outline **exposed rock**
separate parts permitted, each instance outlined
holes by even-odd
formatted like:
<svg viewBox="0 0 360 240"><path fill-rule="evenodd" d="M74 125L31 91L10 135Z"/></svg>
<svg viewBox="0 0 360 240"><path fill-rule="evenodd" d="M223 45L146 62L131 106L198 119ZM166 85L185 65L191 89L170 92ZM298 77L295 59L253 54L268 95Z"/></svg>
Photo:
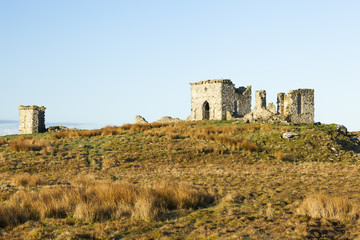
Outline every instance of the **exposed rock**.
<svg viewBox="0 0 360 240"><path fill-rule="evenodd" d="M282 138L287 139L295 138L299 137L299 134L292 132L285 132L284 134L283 132Z"/></svg>
<svg viewBox="0 0 360 240"><path fill-rule="evenodd" d="M341 133L345 135L348 133L347 128L343 125L337 125L335 126L337 130Z"/></svg>
<svg viewBox="0 0 360 240"><path fill-rule="evenodd" d="M235 119L230 111L226 110L226 120L234 120Z"/></svg>
<svg viewBox="0 0 360 240"><path fill-rule="evenodd" d="M274 104L275 103L270 102L269 104L268 102L267 110L275 114L277 113L276 108Z"/></svg>
<svg viewBox="0 0 360 240"><path fill-rule="evenodd" d="M284 117L279 115L264 108L256 106L253 111L252 111L248 114L244 116L244 122L248 123L257 122L262 122L274 124L277 123L288 124L288 123L284 118Z"/></svg>
<svg viewBox="0 0 360 240"><path fill-rule="evenodd" d="M134 123L137 124L144 124L149 123L144 119L146 118L141 117L143 116L137 115L134 120Z"/></svg>
<svg viewBox="0 0 360 240"><path fill-rule="evenodd" d="M63 126L51 126L47 128L47 131L49 132L53 132L68 131L73 131L77 129L75 128L70 128Z"/></svg>
<svg viewBox="0 0 360 240"><path fill-rule="evenodd" d="M163 117L159 120L155 122L158 123L174 123L180 122L184 121L178 118L173 118L169 116L165 116Z"/></svg>
<svg viewBox="0 0 360 240"><path fill-rule="evenodd" d="M4 184L0 186L0 188L4 189L8 188L12 188L16 186L8 184Z"/></svg>

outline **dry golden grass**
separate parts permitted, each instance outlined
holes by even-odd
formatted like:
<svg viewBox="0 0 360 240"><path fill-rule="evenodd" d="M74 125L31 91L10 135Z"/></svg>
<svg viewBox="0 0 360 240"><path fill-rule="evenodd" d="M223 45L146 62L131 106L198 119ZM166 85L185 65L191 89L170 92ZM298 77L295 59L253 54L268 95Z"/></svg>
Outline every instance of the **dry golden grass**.
<svg viewBox="0 0 360 240"><path fill-rule="evenodd" d="M72 186L68 187L59 186L52 188L44 188L38 191L21 190L13 195L6 204L0 207L0 226L14 226L29 220L36 220L48 218L62 218L71 217L89 222L100 221L125 217L139 218L147 220L155 219L161 217L169 211L175 209L196 209L201 207L205 207L213 203L215 199L214 195L208 193L204 191L198 190L183 184L178 185L169 183L164 184L155 188L142 188L128 183L102 182L92 180L88 177L74 179ZM14 178L16 182L26 186L30 186L29 180L23 177Z"/></svg>
<svg viewBox="0 0 360 240"><path fill-rule="evenodd" d="M16 186L28 187L32 187L44 184L44 182L41 176L36 174L32 175L31 175L28 173L22 173L24 174L19 174L14 176L11 183Z"/></svg>
<svg viewBox="0 0 360 240"><path fill-rule="evenodd" d="M356 203L346 198L340 197L333 197L328 195L318 194L312 194L305 198L300 206L297 210L298 214L302 215L306 215L314 218L318 218L333 219L338 220L343 222L348 221L359 219L360 209Z"/></svg>
<svg viewBox="0 0 360 240"><path fill-rule="evenodd" d="M131 133L145 131L150 129L163 127L168 125L170 124L155 123L151 123L153 124L125 124L122 126L107 126L101 129L89 130L79 130L63 131L51 133L51 137L57 138L58 139L62 138L75 137L88 137L99 136L114 135L118 135L122 134L127 131Z"/></svg>
<svg viewBox="0 0 360 240"><path fill-rule="evenodd" d="M1 230L1 238L16 239L56 239L68 231L73 238L102 239L306 239L355 239L359 234L360 220L343 223L337 220L316 218L296 214L303 198L308 192L320 192L347 197L358 203L360 198L358 189L360 185L359 174L360 148L350 135L343 135L331 126L298 126L247 124L232 122L215 122L207 121L202 123L185 123L161 125L127 125L119 127L107 127L98 132L96 137L81 136L72 138L49 139L50 134L37 134L35 138L41 138L50 142L54 148L54 154L43 155L36 151L15 152L6 144L0 146L0 226L7 227ZM24 172L39 173L44 179L45 185L27 188L6 186L11 175ZM251 152L235 145L243 138L259 147L258 151ZM281 138L282 130L301 133L298 139L287 140ZM198 188L183 186L169 183L189 182ZM296 162L287 160L287 156L296 156ZM210 193L202 193L198 189L209 189ZM215 196L222 199L211 205ZM90 174L94 177L84 176L74 178L80 174ZM167 184L157 184L166 178Z"/></svg>
<svg viewBox="0 0 360 240"><path fill-rule="evenodd" d="M10 141L10 149L14 151L20 152L21 151L43 151L46 153L53 151L53 149L51 145L48 141L44 139L40 139L30 136L20 136Z"/></svg>
<svg viewBox="0 0 360 240"><path fill-rule="evenodd" d="M7 143L8 142L6 138L4 137L0 137L0 146L1 146Z"/></svg>
<svg viewBox="0 0 360 240"><path fill-rule="evenodd" d="M102 131L100 130L75 130L71 131L63 131L51 133L51 137L57 138L57 139L69 137L87 137L98 136L102 134Z"/></svg>
<svg viewBox="0 0 360 240"><path fill-rule="evenodd" d="M225 146L230 149L234 151L247 150L253 152L258 150L259 146L255 143L251 142L248 140L244 138L240 137L236 137L224 135L206 134L199 133L196 131L194 131L189 134L189 136L196 139L208 141L212 141L223 144Z"/></svg>

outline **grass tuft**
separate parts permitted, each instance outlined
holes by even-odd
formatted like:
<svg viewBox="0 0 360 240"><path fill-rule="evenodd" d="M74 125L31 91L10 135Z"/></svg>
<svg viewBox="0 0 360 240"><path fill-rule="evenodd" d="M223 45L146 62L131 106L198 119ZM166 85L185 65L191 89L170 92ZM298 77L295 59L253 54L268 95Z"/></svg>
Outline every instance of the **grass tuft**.
<svg viewBox="0 0 360 240"><path fill-rule="evenodd" d="M10 149L14 151L20 152L21 151L43 151L46 153L54 151L51 145L47 140L35 138L31 136L20 136L10 141Z"/></svg>
<svg viewBox="0 0 360 240"><path fill-rule="evenodd" d="M33 187L44 184L44 182L41 176L37 175L38 174L31 175L28 173L22 173L24 174L19 174L14 176L11 183L16 186L29 187Z"/></svg>
<svg viewBox="0 0 360 240"><path fill-rule="evenodd" d="M320 194L314 194L306 197L300 206L297 210L299 215L305 215L309 216L313 218L317 218L334 219L343 222L359 219L360 210L357 204L349 199L341 197L334 197L326 195Z"/></svg>
<svg viewBox="0 0 360 240"><path fill-rule="evenodd" d="M178 184L167 183L160 187L152 188L142 188L132 184L94 181L89 178L77 178L70 187L57 186L53 188L43 188L38 191L21 190L14 194L5 205L0 207L0 227L14 226L29 220L36 220L48 218L73 218L89 222L95 222L113 219L118 219L125 216L135 218L139 218L147 220L157 219L169 211L175 209L194 209L207 206L213 203L215 199L213 195L204 191L198 190L184 184L176 185ZM21 184L29 187L29 182L23 180ZM15 181L26 179L18 177Z"/></svg>

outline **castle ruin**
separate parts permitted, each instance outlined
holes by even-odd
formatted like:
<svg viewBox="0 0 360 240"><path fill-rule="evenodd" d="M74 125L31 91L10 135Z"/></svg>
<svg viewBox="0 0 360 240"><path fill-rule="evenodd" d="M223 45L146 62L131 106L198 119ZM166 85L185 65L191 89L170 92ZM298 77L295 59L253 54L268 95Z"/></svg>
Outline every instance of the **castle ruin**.
<svg viewBox="0 0 360 240"><path fill-rule="evenodd" d="M190 83L191 87L191 120L225 120L229 118L229 114L234 117L242 117L251 111L251 86L235 88L234 84L228 79L218 79L214 80L207 80L194 83Z"/></svg>
<svg viewBox="0 0 360 240"><path fill-rule="evenodd" d="M314 123L314 89L303 89L291 90L287 95L284 93L279 93L277 97L277 107L272 103L266 104L266 90L255 91L255 100L256 104L255 108L251 111L251 86L235 88L234 84L228 79L216 79L214 80L207 80L194 83L190 83L191 87L191 115L189 119L193 121L202 120L228 120L242 118L246 122L254 122L258 121L271 122L284 122L298 124L302 123L306 124L310 124Z"/></svg>
<svg viewBox="0 0 360 240"><path fill-rule="evenodd" d="M43 106L39 107L34 105L28 106L23 106L21 105L18 107L19 111L19 133L22 134L30 134L37 133L46 132L45 123L45 109L47 109Z"/></svg>

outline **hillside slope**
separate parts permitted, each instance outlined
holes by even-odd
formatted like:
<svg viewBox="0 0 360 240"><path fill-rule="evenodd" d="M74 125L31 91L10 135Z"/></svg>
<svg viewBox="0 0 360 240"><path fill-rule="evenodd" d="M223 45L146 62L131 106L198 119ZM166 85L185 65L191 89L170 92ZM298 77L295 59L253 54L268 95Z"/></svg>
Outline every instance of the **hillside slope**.
<svg viewBox="0 0 360 240"><path fill-rule="evenodd" d="M333 239L353 239L360 234L358 221L360 196L359 162L360 158L360 145L357 137L334 125L299 125L295 126L246 124L228 121L218 122L199 122L168 124L125 125L121 127L109 127L99 130L76 131L49 133L26 136L8 136L0 139L0 193L1 201L0 216L1 238L47 239L189 239L299 239L310 238Z"/></svg>

